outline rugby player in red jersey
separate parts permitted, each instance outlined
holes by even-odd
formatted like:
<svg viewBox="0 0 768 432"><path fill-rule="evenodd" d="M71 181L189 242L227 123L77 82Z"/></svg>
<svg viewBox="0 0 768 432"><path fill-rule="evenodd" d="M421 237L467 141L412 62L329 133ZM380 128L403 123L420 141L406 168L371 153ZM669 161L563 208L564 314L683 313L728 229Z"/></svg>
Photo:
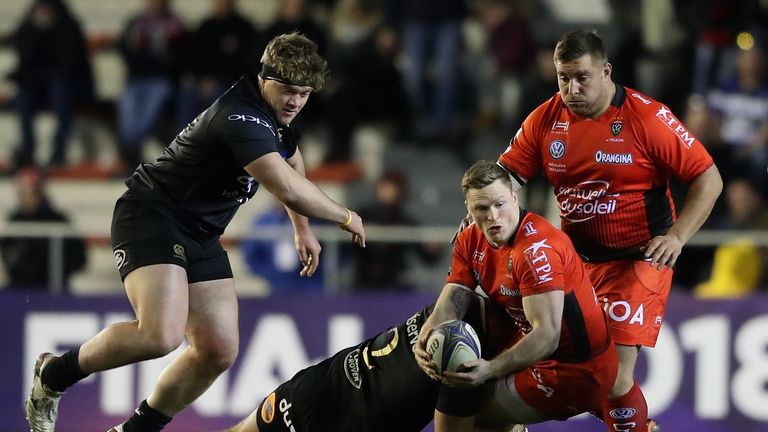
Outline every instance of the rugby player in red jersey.
<svg viewBox="0 0 768 432"><path fill-rule="evenodd" d="M615 381L617 370L617 357L605 314L599 304L584 266L569 238L542 217L519 208L516 190L507 172L493 161L479 161L469 168L462 180L467 208L475 222L459 233L454 246L451 270L433 312L424 324L415 348L417 362L428 375L451 386L477 388L481 394L490 387L490 395L480 411L481 417L509 423L531 424L548 420L564 420L579 413L599 411ZM506 310L519 328L516 340L499 354L488 360L481 359L465 362L459 372L438 375L425 348L430 331L443 321L465 317L476 287ZM435 409L435 432L472 430L477 411L460 410L455 403ZM479 409L479 397L471 398L458 394Z"/></svg>
<svg viewBox="0 0 768 432"><path fill-rule="evenodd" d="M577 29L563 36L555 48L554 61L557 71L559 92L530 113L498 161L521 186L541 171L552 185L559 206L562 226L583 259L600 301L608 315L619 358L618 377L604 408L602 416L612 431L634 432L657 430L652 420L647 421L647 402L634 378L634 367L641 346L654 347L662 324L674 266L683 246L705 221L722 189L722 179L712 159L703 146L672 113L666 106L637 91L614 83L604 43L595 32ZM672 175L689 184L689 190L683 207L677 215L669 190L669 181Z"/></svg>

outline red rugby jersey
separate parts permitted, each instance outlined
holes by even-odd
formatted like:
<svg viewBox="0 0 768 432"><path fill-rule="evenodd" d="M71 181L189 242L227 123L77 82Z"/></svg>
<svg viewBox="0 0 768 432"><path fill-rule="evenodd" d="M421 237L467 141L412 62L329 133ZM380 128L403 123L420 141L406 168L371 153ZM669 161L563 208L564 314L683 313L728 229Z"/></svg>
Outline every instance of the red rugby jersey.
<svg viewBox="0 0 768 432"><path fill-rule="evenodd" d="M558 290L564 292L564 306L561 333L558 347L549 358L562 361L581 362L601 353L610 345L609 331L604 314L597 301L592 285L580 259L569 238L542 217L522 210L519 226L508 244L496 249L489 244L478 226L473 224L459 234L454 246L451 269L445 282L459 285L472 289L478 286L492 299L504 306L523 334L530 332L532 328L524 313L522 302L523 297Z"/></svg>
<svg viewBox="0 0 768 432"><path fill-rule="evenodd" d="M587 260L598 262L619 259L644 259L639 249L655 236L666 233L676 217L669 189L669 179L672 174L688 184L714 163L703 146L664 105L634 90L616 84L616 94L608 110L598 119L583 118L570 113L558 93L531 113L499 159L499 163L512 173L523 184L541 170L553 186L560 211L562 228L570 237L579 253Z"/></svg>

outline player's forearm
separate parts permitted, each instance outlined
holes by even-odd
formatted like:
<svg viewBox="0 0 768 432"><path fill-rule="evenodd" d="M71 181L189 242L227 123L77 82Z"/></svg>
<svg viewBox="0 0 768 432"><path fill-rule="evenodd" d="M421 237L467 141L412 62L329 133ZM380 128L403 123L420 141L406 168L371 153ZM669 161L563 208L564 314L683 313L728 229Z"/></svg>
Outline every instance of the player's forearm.
<svg viewBox="0 0 768 432"><path fill-rule="evenodd" d="M288 215L293 225L294 229L297 233L301 231L309 228L309 221L307 217L296 212L287 206L285 206ZM303 177L306 177L305 167L302 156L299 150L297 149L295 154L290 158L285 161L298 173Z"/></svg>
<svg viewBox="0 0 768 432"><path fill-rule="evenodd" d="M706 220L723 188L723 184L719 172L714 164L691 183L682 209L676 221L670 229L668 234L676 236L684 244L696 233Z"/></svg>
<svg viewBox="0 0 768 432"><path fill-rule="evenodd" d="M430 321L437 324L454 319L462 319L464 316L474 296L473 292L466 288L455 284L446 284L443 289L430 316Z"/></svg>
<svg viewBox="0 0 768 432"><path fill-rule="evenodd" d="M291 221L294 228L294 231L298 233L304 230L310 229L309 221L308 217L302 215L293 210L286 206L285 208L289 218Z"/></svg>
<svg viewBox="0 0 768 432"><path fill-rule="evenodd" d="M549 329L540 327L534 329L514 345L501 353L490 361L496 378L503 377L521 370L543 359L554 352L557 347L559 339L559 333Z"/></svg>
<svg viewBox="0 0 768 432"><path fill-rule="evenodd" d="M348 220L349 216L347 209L334 201L330 198L317 186L306 178L298 175L296 179L290 187L278 192L277 196L289 210L289 215L296 228L296 222L291 214L291 210L301 216L306 217L321 218L339 224L343 224ZM300 217L298 222L301 223Z"/></svg>

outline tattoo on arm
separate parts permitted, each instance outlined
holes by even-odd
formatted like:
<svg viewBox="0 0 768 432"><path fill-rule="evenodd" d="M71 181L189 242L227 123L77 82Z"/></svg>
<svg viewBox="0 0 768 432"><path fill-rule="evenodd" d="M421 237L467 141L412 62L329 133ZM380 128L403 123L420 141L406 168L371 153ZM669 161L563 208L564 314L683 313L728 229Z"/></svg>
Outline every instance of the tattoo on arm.
<svg viewBox="0 0 768 432"><path fill-rule="evenodd" d="M469 290L456 286L452 288L448 298L448 306L452 308L452 311L456 316L463 317L469 307L473 294Z"/></svg>

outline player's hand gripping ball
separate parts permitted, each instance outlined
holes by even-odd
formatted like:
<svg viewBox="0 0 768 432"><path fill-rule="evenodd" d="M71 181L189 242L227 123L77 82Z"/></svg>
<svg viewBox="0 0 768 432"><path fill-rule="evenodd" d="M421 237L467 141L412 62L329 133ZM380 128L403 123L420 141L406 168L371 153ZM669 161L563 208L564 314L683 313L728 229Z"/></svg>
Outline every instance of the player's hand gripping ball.
<svg viewBox="0 0 768 432"><path fill-rule="evenodd" d="M479 339L474 329L466 322L459 320L452 320L443 323L434 328L428 339L426 350L432 357L432 361L436 368L438 374L448 371L453 372L457 371L462 363L479 358L481 354L481 348Z"/></svg>

